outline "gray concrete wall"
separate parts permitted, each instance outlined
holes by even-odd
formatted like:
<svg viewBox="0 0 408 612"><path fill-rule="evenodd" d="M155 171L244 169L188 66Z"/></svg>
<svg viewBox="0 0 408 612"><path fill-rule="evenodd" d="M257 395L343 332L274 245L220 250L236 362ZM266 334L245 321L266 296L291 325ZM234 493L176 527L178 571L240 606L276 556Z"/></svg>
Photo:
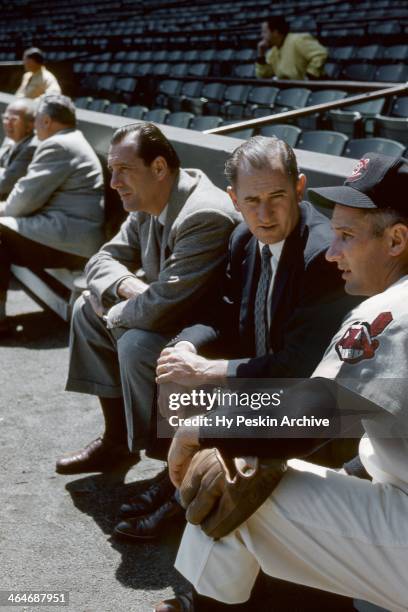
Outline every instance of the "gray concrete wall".
<svg viewBox="0 0 408 612"><path fill-rule="evenodd" d="M228 155L238 146L241 141L232 137L211 135L184 129L162 125L161 129L173 144L179 155L183 166L201 168L219 187L225 187L226 183L223 174L223 166ZM355 164L353 160L345 158L299 150L295 150L301 170L306 174L309 186L321 186L341 184L351 172ZM110 139L115 129L132 122L129 118L88 111L80 109L77 112L79 123L79 127L99 154L106 156L108 150ZM12 100L13 96L0 92L0 112L4 111L5 106Z"/></svg>

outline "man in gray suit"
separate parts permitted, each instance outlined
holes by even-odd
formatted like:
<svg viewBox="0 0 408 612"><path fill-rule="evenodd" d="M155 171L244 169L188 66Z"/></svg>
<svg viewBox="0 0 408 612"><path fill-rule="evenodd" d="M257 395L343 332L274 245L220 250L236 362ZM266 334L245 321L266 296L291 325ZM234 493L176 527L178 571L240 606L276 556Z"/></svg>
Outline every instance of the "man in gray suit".
<svg viewBox="0 0 408 612"><path fill-rule="evenodd" d="M38 144L38 140L34 136L34 124L35 112L33 102L28 99L20 99L14 101L8 105L2 117L4 132L6 137L0 150L0 198L7 197L18 180L26 174L28 168Z"/></svg>
<svg viewBox="0 0 408 612"><path fill-rule="evenodd" d="M35 129L40 143L25 175L19 179L6 200L0 203L0 333L11 331L6 316L6 297L9 281L11 263L36 269L63 267L74 269L84 267L88 259L100 246L104 237L102 226L104 218L103 205L103 178L101 165L96 155L80 131L76 130L75 107L70 99L61 95L48 95L41 100L35 120Z"/></svg>
<svg viewBox="0 0 408 612"><path fill-rule="evenodd" d="M125 209L130 213L117 235L92 258L86 268L89 292L77 301L74 311L71 338L71 354L67 390L98 395L105 420L105 433L80 451L60 459L57 463L57 472L67 474L111 469L125 463L136 463L139 451L149 444L152 431L152 410L155 388L155 369L157 357L171 337L206 309L223 270L229 236L240 218L233 208L227 194L213 185L201 170L181 170L177 153L157 127L150 123L138 123L119 129L113 137L107 162L112 172L111 186L119 192Z"/></svg>

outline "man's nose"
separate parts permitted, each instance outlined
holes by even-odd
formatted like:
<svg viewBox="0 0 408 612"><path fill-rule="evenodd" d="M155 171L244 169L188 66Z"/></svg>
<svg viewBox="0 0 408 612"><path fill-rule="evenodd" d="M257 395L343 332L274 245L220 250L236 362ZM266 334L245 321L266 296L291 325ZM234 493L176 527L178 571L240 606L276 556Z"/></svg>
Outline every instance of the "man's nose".
<svg viewBox="0 0 408 612"><path fill-rule="evenodd" d="M113 171L111 175L110 184L111 188L114 189L118 189L119 185L120 187L120 182L118 173L114 171Z"/></svg>
<svg viewBox="0 0 408 612"><path fill-rule="evenodd" d="M261 222L266 223L270 222L272 220L273 216L273 212L272 208L268 202L269 201L261 201L261 202L258 208L258 217Z"/></svg>
<svg viewBox="0 0 408 612"><path fill-rule="evenodd" d="M340 247L339 242L337 239L333 239L327 251L325 256L327 261L332 262L336 262L340 259L341 255L341 251Z"/></svg>

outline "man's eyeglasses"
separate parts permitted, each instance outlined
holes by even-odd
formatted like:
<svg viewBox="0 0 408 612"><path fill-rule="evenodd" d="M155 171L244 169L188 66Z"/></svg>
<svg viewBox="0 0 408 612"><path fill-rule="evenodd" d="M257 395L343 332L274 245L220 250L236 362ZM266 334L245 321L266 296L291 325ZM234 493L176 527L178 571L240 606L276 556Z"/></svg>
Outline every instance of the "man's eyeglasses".
<svg viewBox="0 0 408 612"><path fill-rule="evenodd" d="M2 120L5 121L13 122L18 120L19 118L18 116L14 115L9 115L5 113L2 113L1 116Z"/></svg>

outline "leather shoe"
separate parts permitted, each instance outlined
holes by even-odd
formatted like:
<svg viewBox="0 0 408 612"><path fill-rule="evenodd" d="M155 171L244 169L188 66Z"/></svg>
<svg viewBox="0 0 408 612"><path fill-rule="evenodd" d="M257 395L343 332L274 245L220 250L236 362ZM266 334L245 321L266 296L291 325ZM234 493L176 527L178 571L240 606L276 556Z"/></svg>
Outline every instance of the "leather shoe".
<svg viewBox="0 0 408 612"><path fill-rule="evenodd" d="M139 453L130 453L127 446L118 444L103 437L99 437L80 450L72 453L57 460L56 465L56 471L60 474L75 474L89 472L97 472L112 471L119 468L133 465L140 460Z"/></svg>
<svg viewBox="0 0 408 612"><path fill-rule="evenodd" d="M168 475L168 471L166 468L150 485L143 492L132 498L126 503L122 504L119 510L119 516L125 518L132 518L144 515L153 512L174 494L175 488L171 482Z"/></svg>
<svg viewBox="0 0 408 612"><path fill-rule="evenodd" d="M174 598L162 601L154 608L154 612L194 612L193 596L192 591L187 591L189 592L181 593Z"/></svg>
<svg viewBox="0 0 408 612"><path fill-rule="evenodd" d="M162 531L168 524L185 518L185 513L183 509L173 497L153 512L142 516L128 519L119 523L114 530L114 535L126 540L133 541L151 540L159 536Z"/></svg>

